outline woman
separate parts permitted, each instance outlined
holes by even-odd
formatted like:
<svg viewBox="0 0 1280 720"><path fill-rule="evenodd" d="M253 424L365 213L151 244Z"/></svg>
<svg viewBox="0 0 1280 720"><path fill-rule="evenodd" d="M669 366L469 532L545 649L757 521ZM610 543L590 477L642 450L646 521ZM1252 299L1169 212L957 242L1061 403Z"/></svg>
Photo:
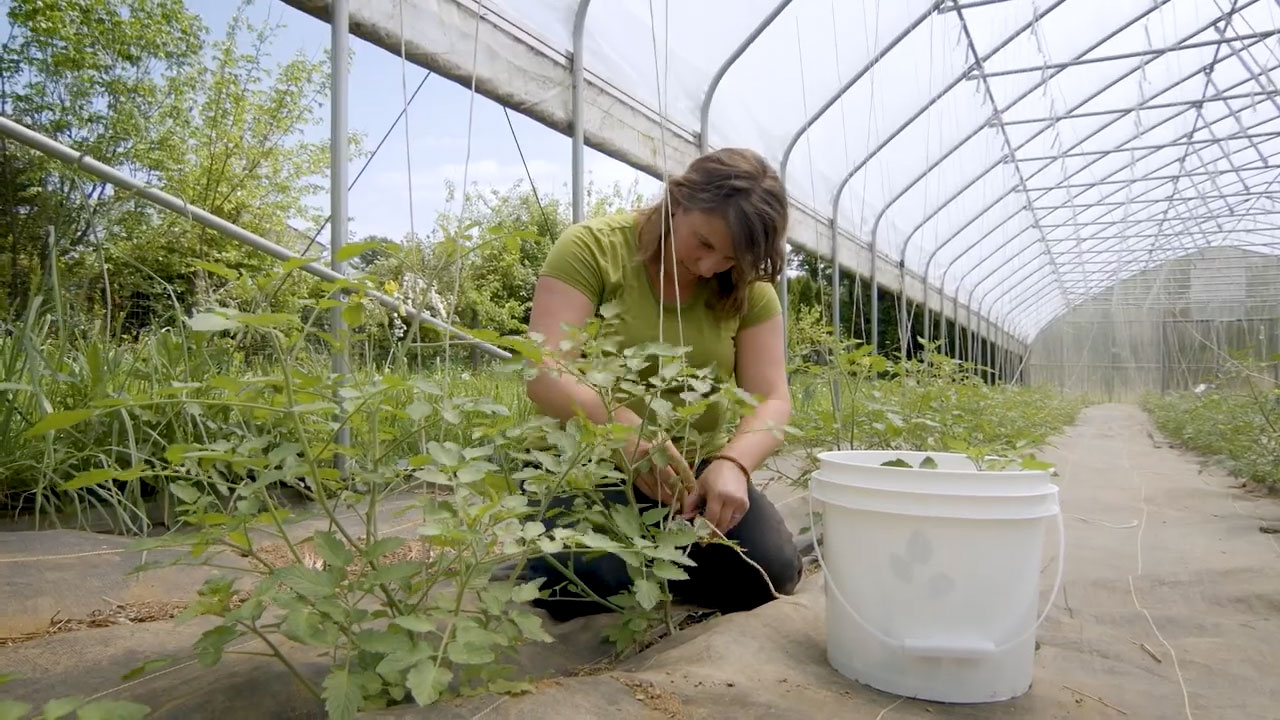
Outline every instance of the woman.
<svg viewBox="0 0 1280 720"><path fill-rule="evenodd" d="M790 595L800 579L802 563L793 538L775 507L752 484L750 474L781 444L777 429L787 425L791 408L785 373L783 328L779 301L773 286L783 270L788 203L779 177L763 158L750 150L724 149L696 158L682 175L670 179L662 200L640 212L590 220L571 226L552 247L535 288L529 330L543 336L546 348L555 348L566 335L563 326L582 327L605 302L620 306L620 339L625 347L660 340L689 347L688 364L715 369L719 377L762 399L742 420L723 447L682 448L700 461L696 481L684 456L668 442L669 465L649 469L636 478L637 503L679 503L686 518L700 513L756 564L722 543L691 546L689 578L668 584L676 600L723 612L751 609L773 598L773 592ZM541 372L527 384L528 397L545 414L565 420L582 414L595 423L617 422L639 428L643 407L621 408L609 419L596 391L564 373ZM622 559L607 554L588 561L565 552L560 559L572 563L575 576L603 599L626 590L631 582ZM606 610L567 587L538 602L558 620ZM722 408L712 407L693 423L697 435L715 432L725 421ZM565 578L540 560L530 565L530 575L547 577L544 590L559 586ZM633 460L648 456L651 448L637 437L627 449ZM673 492L682 478L693 483L692 493ZM605 497L611 502L626 501L620 490Z"/></svg>

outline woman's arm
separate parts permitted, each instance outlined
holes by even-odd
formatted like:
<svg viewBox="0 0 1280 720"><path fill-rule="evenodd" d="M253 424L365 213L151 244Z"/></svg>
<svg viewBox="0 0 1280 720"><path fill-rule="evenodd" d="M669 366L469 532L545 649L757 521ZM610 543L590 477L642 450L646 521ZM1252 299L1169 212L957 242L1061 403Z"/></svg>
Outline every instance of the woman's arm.
<svg viewBox="0 0 1280 720"><path fill-rule="evenodd" d="M781 444L780 431L790 420L791 404L785 369L784 338L782 319L779 315L737 333L736 373L740 387L747 392L762 399L756 407L743 419L731 440L720 452L738 460L750 469L758 468Z"/></svg>
<svg viewBox="0 0 1280 720"><path fill-rule="evenodd" d="M625 407L614 408L611 417L596 389L562 370L556 359L562 356L558 345L568 335L563 326L582 328L594 313L595 307L592 301L580 291L563 281L543 275L536 283L532 304L529 330L543 336L544 356L538 372L526 385L527 396L542 413L566 421L580 413L596 424L620 423L638 429L643 422L636 413ZM670 441L665 445L670 465L664 465L656 461L653 469L638 476L635 482L648 497L664 503L673 502L680 496L671 489L693 484L693 472ZM637 462L649 455L652 446L637 435L626 450L630 462Z"/></svg>
<svg viewBox="0 0 1280 720"><path fill-rule="evenodd" d="M635 427L640 426L640 418L627 408L618 408L611 417L606 417L606 409L597 391L592 387L561 371L556 361L560 354L559 345L567 336L565 325L576 328L583 327L596 310L592 301L571 285L555 278L542 275L536 283L532 303L529 330L542 336L545 355L538 373L526 386L527 395L542 413L566 421L582 413L597 425L618 422Z"/></svg>
<svg viewBox="0 0 1280 720"><path fill-rule="evenodd" d="M742 421L731 440L718 454L737 459L749 472L758 466L781 445L780 431L789 421L791 405L786 377L782 319L780 315L739 332L737 336L736 371L739 385L746 391L762 399ZM723 533L729 532L749 509L747 486L750 480L732 461L716 460L709 464L699 479L698 490L687 499L683 507L685 517L691 517L701 509L705 518Z"/></svg>

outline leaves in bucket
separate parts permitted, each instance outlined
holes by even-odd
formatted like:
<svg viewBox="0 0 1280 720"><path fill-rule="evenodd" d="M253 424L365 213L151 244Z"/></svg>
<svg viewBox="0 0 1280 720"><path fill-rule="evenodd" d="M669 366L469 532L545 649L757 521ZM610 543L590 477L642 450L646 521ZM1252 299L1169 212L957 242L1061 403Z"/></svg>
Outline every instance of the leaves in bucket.
<svg viewBox="0 0 1280 720"><path fill-rule="evenodd" d="M882 468L883 467L908 468L909 469L913 467L910 463L900 458L896 458L891 460L881 463Z"/></svg>

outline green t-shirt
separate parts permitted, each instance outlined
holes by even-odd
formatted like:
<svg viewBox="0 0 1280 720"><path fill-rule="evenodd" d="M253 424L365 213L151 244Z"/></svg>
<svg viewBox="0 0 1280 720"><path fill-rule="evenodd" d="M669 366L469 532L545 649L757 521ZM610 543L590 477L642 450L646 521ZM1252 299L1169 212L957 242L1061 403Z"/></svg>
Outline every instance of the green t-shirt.
<svg viewBox="0 0 1280 720"><path fill-rule="evenodd" d="M638 217L634 212L587 220L568 228L551 248L541 273L562 281L584 293L598 308L613 301L620 306L618 336L625 348L659 340L659 323L665 344L687 347L686 362L695 367L711 367L722 384L735 381L736 332L780 315L780 303L774 287L766 282L755 282L749 291L747 308L741 316L729 318L717 315L707 304L710 283L700 282L691 297L680 297L679 314L674 298L668 298L666 312L661 312L657 290L649 280L644 265L637 259ZM725 421L723 408L714 406L691 423L699 433L725 440L733 429L721 427ZM664 398L679 408L683 401L674 394ZM644 402L633 403L632 410L644 416ZM714 445L697 448L699 456L715 451Z"/></svg>

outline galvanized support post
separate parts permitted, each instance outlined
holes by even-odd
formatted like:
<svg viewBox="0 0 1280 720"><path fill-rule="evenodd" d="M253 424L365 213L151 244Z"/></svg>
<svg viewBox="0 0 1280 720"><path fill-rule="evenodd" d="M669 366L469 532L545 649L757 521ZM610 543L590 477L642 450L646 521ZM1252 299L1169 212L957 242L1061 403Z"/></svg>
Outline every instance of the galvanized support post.
<svg viewBox="0 0 1280 720"><path fill-rule="evenodd" d="M585 22L590 0L578 0L573 27L571 69L571 101L572 125L571 170L572 222L577 223L584 220L585 191L584 186L584 108L583 104L584 68L583 54Z"/></svg>
<svg viewBox="0 0 1280 720"><path fill-rule="evenodd" d="M331 213L330 270L345 278L347 264L339 258L348 233L348 130L349 40L348 27L349 13L348 0L333 0L331 24L331 111L330 146L330 197ZM350 372L349 363L350 334L342 314L342 306L331 309L333 334L337 341L332 353L332 368L339 384L346 384ZM347 471L345 450L350 447L350 425L345 417L341 417L336 439L335 466L343 476ZM339 288L336 293L341 299L346 294Z"/></svg>

